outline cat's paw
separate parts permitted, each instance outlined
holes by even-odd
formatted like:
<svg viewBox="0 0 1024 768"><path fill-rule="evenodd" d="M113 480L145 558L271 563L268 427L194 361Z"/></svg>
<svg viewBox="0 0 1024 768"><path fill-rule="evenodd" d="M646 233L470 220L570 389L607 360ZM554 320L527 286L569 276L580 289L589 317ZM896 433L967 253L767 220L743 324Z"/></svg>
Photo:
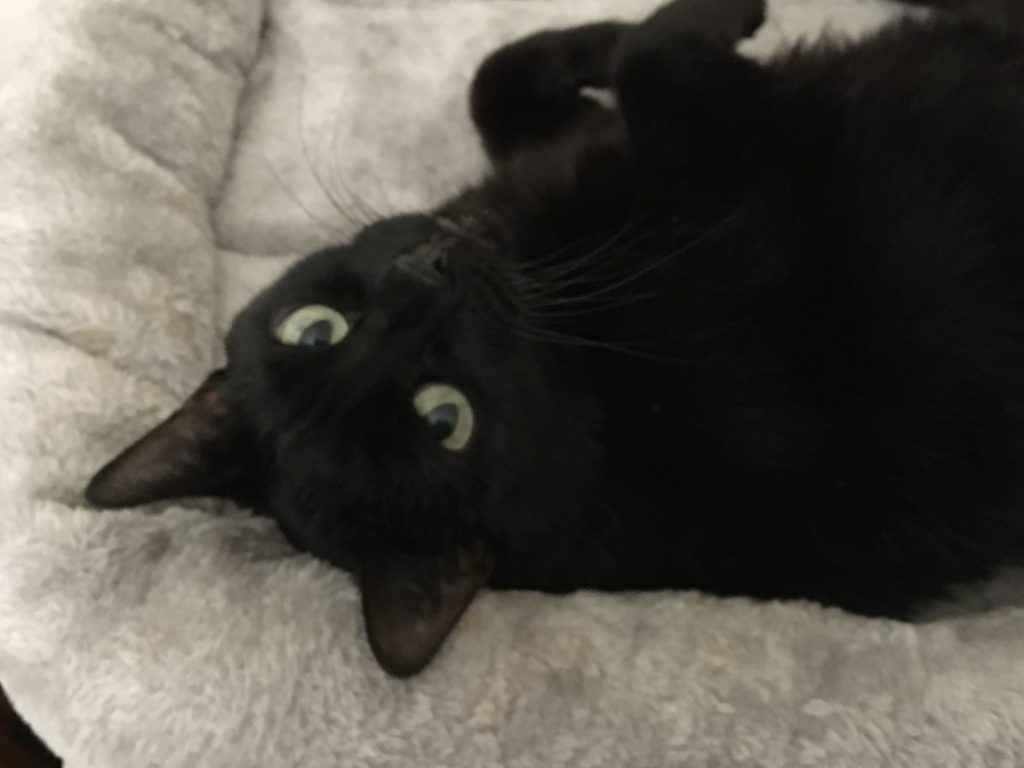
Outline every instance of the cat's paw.
<svg viewBox="0 0 1024 768"><path fill-rule="evenodd" d="M606 89L610 83L613 57L627 25L609 22L535 34L504 47L487 58L477 72L471 90L471 110L474 121L491 156L499 161L526 145L550 141L578 121L586 118L597 106L586 91Z"/></svg>
<svg viewBox="0 0 1024 768"><path fill-rule="evenodd" d="M675 0L654 13L643 25L648 33L672 34L680 32L731 45L751 36L764 24L767 11L766 0Z"/></svg>

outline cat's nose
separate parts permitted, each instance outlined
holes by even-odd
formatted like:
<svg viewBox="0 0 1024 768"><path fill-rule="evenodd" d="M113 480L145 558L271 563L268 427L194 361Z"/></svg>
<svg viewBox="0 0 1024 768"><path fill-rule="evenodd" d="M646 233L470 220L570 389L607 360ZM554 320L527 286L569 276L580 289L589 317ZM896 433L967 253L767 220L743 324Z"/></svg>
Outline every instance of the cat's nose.
<svg viewBox="0 0 1024 768"><path fill-rule="evenodd" d="M449 271L450 264L447 255L437 249L423 248L397 257L386 273L380 286L379 301L404 317L408 311L424 312L430 307L440 308L451 303L453 299L452 280Z"/></svg>
<svg viewBox="0 0 1024 768"><path fill-rule="evenodd" d="M398 257L392 266L392 270L405 279L419 282L425 287L436 287L448 281L448 258L446 253L432 249L421 249Z"/></svg>

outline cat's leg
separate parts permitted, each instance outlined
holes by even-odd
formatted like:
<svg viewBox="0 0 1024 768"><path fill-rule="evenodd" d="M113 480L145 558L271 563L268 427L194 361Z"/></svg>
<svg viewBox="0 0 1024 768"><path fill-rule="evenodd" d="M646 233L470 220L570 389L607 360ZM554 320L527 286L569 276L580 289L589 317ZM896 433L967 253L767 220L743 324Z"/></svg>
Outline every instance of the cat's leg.
<svg viewBox="0 0 1024 768"><path fill-rule="evenodd" d="M611 86L613 61L620 42L633 25L614 22L604 22L562 30L541 32L506 46L488 57L477 72L471 90L471 113L491 159L500 164L521 149L553 141L568 131L594 122L602 123L608 108L595 93ZM675 16L683 16L692 30L711 39L733 43L756 32L764 20L764 0L684 0L668 4L657 15L673 25Z"/></svg>
<svg viewBox="0 0 1024 768"><path fill-rule="evenodd" d="M500 164L521 149L552 141L569 129L592 119L599 119L606 106L587 93L585 89L606 89L610 84L613 54L629 25L622 23L606 22L563 30L542 32L515 42L491 54L478 69L471 90L471 114L487 151L494 162Z"/></svg>
<svg viewBox="0 0 1024 768"><path fill-rule="evenodd" d="M735 52L735 43L762 23L764 0L678 0L659 11L624 37L614 65L613 84L628 135L628 143L641 194L658 195L685 188L696 194L713 195L718 191L738 188L765 158L769 141L766 132L777 109L772 73Z"/></svg>
<svg viewBox="0 0 1024 768"><path fill-rule="evenodd" d="M637 27L658 28L667 31L684 29L690 34L731 47L756 33L766 20L767 0L673 0L660 8Z"/></svg>

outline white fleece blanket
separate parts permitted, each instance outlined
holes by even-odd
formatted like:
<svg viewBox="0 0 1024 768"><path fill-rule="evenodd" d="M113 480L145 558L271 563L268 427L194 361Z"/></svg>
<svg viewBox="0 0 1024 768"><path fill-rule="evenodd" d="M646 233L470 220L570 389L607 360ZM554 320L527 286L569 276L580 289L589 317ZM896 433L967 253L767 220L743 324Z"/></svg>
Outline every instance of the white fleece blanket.
<svg viewBox="0 0 1024 768"><path fill-rule="evenodd" d="M92 470L173 407L217 360L220 331L236 307L298 253L343 238L374 211L421 207L455 191L483 167L462 104L475 61L497 44L545 25L645 13L658 0L272 0L267 10L261 0L46 0L37 44L0 95L0 521L0 681L20 711L72 768L270 768L355 766L688 767L1010 768L1024 765L1024 613L1007 594L988 593L985 612L916 626L862 619L804 604L763 604L682 594L541 596L530 594L485 595L475 603L434 664L412 682L389 680L369 656L350 577L289 550L271 524L211 504L169 505L145 512L100 513L81 507L81 491ZM777 0L769 28L748 49L757 54L800 33L815 34L829 18L837 29L869 28L888 13L880 5L852 0Z"/></svg>

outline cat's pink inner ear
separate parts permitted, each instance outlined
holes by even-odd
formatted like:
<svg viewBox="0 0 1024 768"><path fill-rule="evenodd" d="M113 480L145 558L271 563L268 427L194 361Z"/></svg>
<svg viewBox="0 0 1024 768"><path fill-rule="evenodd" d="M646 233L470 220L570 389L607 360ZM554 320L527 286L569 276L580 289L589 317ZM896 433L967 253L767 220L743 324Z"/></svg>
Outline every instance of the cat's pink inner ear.
<svg viewBox="0 0 1024 768"><path fill-rule="evenodd" d="M230 442L233 436L234 420L225 395L226 371L219 370L212 373L199 388L178 410L102 468L93 478L86 489L85 496L89 503L103 508L122 508L168 499L217 494L225 476L231 474L233 460Z"/></svg>
<svg viewBox="0 0 1024 768"><path fill-rule="evenodd" d="M372 551L362 557L361 585L365 623L370 646L378 662L386 672L396 677L407 678L421 672L434 657L479 590L486 582L494 567L493 556L481 543L444 555L411 555Z"/></svg>

